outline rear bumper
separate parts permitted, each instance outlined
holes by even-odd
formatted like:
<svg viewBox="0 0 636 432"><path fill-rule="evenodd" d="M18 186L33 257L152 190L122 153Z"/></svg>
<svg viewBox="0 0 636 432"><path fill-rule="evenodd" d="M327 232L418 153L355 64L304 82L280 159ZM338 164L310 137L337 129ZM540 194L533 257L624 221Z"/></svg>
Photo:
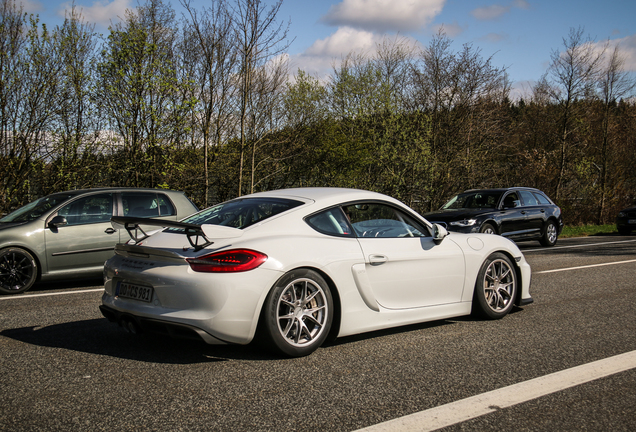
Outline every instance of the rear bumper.
<svg viewBox="0 0 636 432"><path fill-rule="evenodd" d="M131 333L150 333L163 335L181 339L199 340L209 344L215 345L228 344L228 342L218 339L201 329L190 325L137 316L126 312L121 312L113 308L100 304L99 308L103 316L110 321L118 324Z"/></svg>

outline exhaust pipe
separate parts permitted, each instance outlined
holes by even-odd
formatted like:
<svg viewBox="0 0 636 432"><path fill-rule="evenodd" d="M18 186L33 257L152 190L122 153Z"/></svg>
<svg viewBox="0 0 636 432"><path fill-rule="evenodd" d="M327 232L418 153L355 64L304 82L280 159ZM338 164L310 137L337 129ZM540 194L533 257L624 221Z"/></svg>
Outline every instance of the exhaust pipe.
<svg viewBox="0 0 636 432"><path fill-rule="evenodd" d="M139 326L133 318L124 316L120 319L119 324L120 326L129 333L136 335L138 335L142 333L140 326Z"/></svg>

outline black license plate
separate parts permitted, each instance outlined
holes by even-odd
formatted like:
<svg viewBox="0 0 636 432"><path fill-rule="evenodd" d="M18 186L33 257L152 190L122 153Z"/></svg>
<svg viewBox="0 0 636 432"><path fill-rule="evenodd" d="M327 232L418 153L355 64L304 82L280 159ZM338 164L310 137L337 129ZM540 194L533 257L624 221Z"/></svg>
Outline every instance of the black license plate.
<svg viewBox="0 0 636 432"><path fill-rule="evenodd" d="M120 297L147 302L151 302L153 295L154 289L150 287L133 284L125 282L119 282L117 286L116 295Z"/></svg>

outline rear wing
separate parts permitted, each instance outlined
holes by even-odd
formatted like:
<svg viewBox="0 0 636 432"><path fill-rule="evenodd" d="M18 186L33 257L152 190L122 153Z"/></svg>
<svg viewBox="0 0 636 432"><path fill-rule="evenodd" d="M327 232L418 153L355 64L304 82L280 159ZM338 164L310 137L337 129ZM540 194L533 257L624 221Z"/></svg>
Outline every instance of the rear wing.
<svg viewBox="0 0 636 432"><path fill-rule="evenodd" d="M111 223L115 229L125 228L132 240L138 243L151 236L143 230L140 225L149 226L154 226L164 228L173 228L182 229L187 237L189 242L196 252L214 243L205 234L201 225L169 220L158 219L137 217L117 216L111 217Z"/></svg>

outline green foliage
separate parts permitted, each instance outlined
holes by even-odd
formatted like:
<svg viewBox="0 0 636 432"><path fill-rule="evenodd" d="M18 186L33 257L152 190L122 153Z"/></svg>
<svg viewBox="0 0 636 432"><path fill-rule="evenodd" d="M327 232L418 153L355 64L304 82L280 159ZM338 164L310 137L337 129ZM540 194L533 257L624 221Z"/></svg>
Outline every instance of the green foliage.
<svg viewBox="0 0 636 432"><path fill-rule="evenodd" d="M611 72L618 75L621 92L609 94L600 76L586 68L585 87L567 89L559 80L540 79L531 98L511 104L506 74L470 44L454 53L451 40L441 32L423 50L408 45L406 40L385 41L370 55L350 53L327 78L313 77L300 70L288 81L286 65L279 55L287 47L285 27L261 27L275 23L280 2L270 9L253 0L222 1L178 23L170 5L158 0L146 0L101 40L75 9L60 28L49 29L11 2L3 1L0 29L0 215L53 191L100 186L142 186L183 190L199 207L232 198L246 192L301 186L331 186L367 189L393 195L421 212L436 209L454 193L470 188L520 185L541 188L558 201L567 224L610 222L618 210L636 200L636 103L630 98L634 86L615 61ZM575 32L568 47L572 65L587 65L586 44L578 45ZM552 74L571 65L559 62L566 57L553 52ZM241 49L234 36L270 35L262 40L243 39Z"/></svg>

